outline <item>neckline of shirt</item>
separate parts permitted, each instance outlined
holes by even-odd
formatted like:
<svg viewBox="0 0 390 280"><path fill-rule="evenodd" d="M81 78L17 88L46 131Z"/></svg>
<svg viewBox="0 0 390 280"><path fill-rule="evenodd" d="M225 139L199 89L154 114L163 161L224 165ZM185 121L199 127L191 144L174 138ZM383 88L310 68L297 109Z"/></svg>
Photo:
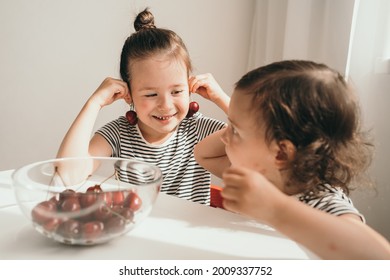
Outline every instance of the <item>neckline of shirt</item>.
<svg viewBox="0 0 390 280"><path fill-rule="evenodd" d="M178 129L178 125L175 130L169 138L162 143L160 144L153 144L147 141L143 136L139 128L138 124L136 124L136 129L140 137L147 146L152 147L161 148L159 147L164 147L170 144L172 140L176 137Z"/></svg>

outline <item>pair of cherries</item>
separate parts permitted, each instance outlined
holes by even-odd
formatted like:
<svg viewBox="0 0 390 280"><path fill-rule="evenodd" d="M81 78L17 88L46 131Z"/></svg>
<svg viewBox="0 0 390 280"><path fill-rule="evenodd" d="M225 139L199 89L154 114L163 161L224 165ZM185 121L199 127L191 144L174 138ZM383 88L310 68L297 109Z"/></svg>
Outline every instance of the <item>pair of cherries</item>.
<svg viewBox="0 0 390 280"><path fill-rule="evenodd" d="M186 117L192 117L199 109L199 105L197 102L193 101L189 103L189 109L187 114ZM126 112L126 118L131 125L135 125L137 122L137 115L135 111L131 110Z"/></svg>

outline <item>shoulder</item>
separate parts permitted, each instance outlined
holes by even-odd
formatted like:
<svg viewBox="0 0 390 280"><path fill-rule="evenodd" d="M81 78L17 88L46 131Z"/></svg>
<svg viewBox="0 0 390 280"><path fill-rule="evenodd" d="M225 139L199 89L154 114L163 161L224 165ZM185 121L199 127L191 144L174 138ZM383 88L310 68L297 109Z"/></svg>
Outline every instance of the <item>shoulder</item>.
<svg viewBox="0 0 390 280"><path fill-rule="evenodd" d="M122 130L130 131L128 130L136 130L136 126L132 125L129 124L127 120L124 116L121 116L105 124L100 130L109 128L113 129Z"/></svg>
<svg viewBox="0 0 390 280"><path fill-rule="evenodd" d="M138 135L137 128L137 126L131 125L130 125L125 117L121 116L109 122L104 125L97 130L96 133L100 134L106 138L106 139L110 139L114 140L118 142L124 141L124 139L128 139L131 135L134 137Z"/></svg>
<svg viewBox="0 0 390 280"><path fill-rule="evenodd" d="M204 115L198 112L193 116L189 118L185 118L181 123L179 127L179 131L190 134L196 137L198 142L207 136L223 128L227 124L220 120L219 120L204 116Z"/></svg>
<svg viewBox="0 0 390 280"><path fill-rule="evenodd" d="M198 112L193 116L189 118L185 118L182 122L181 124L185 126L189 126L194 127L198 130L214 130L212 131L218 130L224 127L226 124L225 122L220 120L205 116L202 114Z"/></svg>
<svg viewBox="0 0 390 280"><path fill-rule="evenodd" d="M297 197L300 201L312 207L328 213L334 215L338 216L344 214L354 214L359 215L363 222L365 220L362 214L357 210L353 204L352 200L344 193L342 189L335 187L331 186L328 184L322 184L317 187L318 193L314 194L312 191L304 193L298 194Z"/></svg>

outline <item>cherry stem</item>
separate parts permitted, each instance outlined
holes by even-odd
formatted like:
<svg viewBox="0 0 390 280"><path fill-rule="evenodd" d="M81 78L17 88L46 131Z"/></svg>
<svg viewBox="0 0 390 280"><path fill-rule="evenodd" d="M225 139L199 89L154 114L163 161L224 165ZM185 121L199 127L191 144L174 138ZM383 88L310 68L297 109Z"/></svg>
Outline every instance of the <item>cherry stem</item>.
<svg viewBox="0 0 390 280"><path fill-rule="evenodd" d="M54 183L54 178L56 174L58 175L64 185L65 185L64 181L61 175L58 170L58 166L55 166L54 172L49 183L49 186L54 186L53 181Z"/></svg>
<svg viewBox="0 0 390 280"><path fill-rule="evenodd" d="M99 184L100 186L109 179L116 175L116 171L114 171L114 173L105 179Z"/></svg>
<svg viewBox="0 0 390 280"><path fill-rule="evenodd" d="M93 174L89 174L85 180L76 190L77 191L82 187L85 185L88 180L92 175Z"/></svg>

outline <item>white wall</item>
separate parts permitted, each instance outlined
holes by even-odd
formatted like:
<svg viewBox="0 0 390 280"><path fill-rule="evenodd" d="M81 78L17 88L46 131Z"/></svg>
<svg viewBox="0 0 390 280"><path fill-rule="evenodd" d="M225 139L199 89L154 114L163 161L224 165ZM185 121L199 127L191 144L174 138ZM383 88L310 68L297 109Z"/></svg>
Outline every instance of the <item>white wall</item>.
<svg viewBox="0 0 390 280"><path fill-rule="evenodd" d="M200 0L192 1L170 0L159 1L99 0L0 0L0 134L0 170L13 169L28 163L55 157L57 150L66 131L86 100L106 76L119 77L119 56L124 41L133 30L133 21L136 14L146 7L150 7L155 16L156 26L172 29L180 35L187 45L195 67L195 73L211 72L229 94L232 90L234 84L246 70L247 55L253 6L253 1L229 0ZM96 123L97 127L125 113L129 107L122 101L102 110ZM215 105L195 98L200 104L202 113L224 120L225 116Z"/></svg>
<svg viewBox="0 0 390 280"><path fill-rule="evenodd" d="M350 68L349 75L352 81L355 85L359 93L364 117L364 123L367 128L372 130L376 147L376 151L371 170L371 176L376 185L374 190L361 190L354 192L352 196L356 206L360 209L367 219L367 223L387 237L390 241L390 174L389 170L390 162L390 151L389 147L390 139L390 125L389 127L390 113L389 109L390 103L390 19L390 1L386 0L360 0L356 17L356 21L355 30L351 46ZM378 60L388 61L384 71L378 67Z"/></svg>

